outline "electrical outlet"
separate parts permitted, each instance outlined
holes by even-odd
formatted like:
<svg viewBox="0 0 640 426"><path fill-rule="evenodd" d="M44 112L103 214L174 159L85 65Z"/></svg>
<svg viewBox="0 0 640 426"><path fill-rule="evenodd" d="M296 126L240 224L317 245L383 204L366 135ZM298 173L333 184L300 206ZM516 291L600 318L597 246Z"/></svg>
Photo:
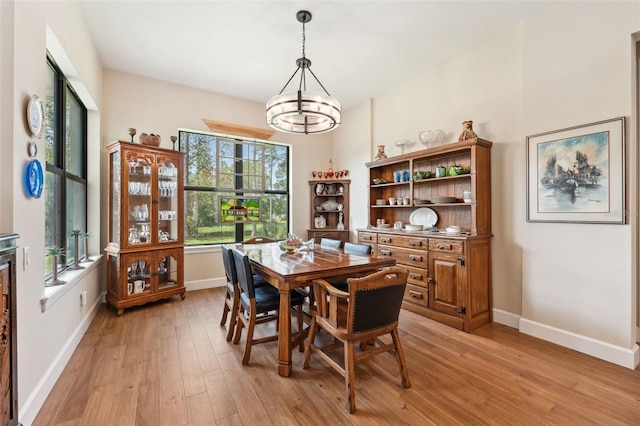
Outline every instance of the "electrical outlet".
<svg viewBox="0 0 640 426"><path fill-rule="evenodd" d="M85 306L87 303L87 291L83 291L81 294L81 306Z"/></svg>
<svg viewBox="0 0 640 426"><path fill-rule="evenodd" d="M30 247L23 247L23 270L27 270L30 266Z"/></svg>

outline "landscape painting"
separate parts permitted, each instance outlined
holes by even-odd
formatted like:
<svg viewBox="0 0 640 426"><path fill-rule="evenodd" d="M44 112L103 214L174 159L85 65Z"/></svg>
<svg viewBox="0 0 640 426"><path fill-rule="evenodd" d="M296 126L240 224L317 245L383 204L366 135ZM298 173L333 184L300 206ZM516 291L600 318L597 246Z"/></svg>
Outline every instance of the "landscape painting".
<svg viewBox="0 0 640 426"><path fill-rule="evenodd" d="M624 223L626 215L624 208L624 143L622 118L533 136L527 137L528 197L528 221L561 221L599 223Z"/></svg>

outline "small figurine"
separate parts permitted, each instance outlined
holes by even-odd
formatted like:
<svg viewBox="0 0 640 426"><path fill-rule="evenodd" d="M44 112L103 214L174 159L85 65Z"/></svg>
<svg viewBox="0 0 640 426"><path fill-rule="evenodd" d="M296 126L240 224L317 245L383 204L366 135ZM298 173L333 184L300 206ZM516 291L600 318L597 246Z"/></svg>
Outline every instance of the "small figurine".
<svg viewBox="0 0 640 426"><path fill-rule="evenodd" d="M377 154L374 159L376 160L385 159L387 158L387 156L384 151L385 145L379 145L377 146L378 150Z"/></svg>
<svg viewBox="0 0 640 426"><path fill-rule="evenodd" d="M463 125L463 130L458 140L462 141L470 139L477 138L477 134L474 132L472 128L473 122L472 120L467 120L462 123Z"/></svg>

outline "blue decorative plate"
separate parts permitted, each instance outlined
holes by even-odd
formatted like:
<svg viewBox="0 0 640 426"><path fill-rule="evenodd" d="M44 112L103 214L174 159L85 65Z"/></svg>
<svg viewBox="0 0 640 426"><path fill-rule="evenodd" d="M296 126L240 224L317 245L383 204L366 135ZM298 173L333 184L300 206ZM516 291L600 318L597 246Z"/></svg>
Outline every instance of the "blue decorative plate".
<svg viewBox="0 0 640 426"><path fill-rule="evenodd" d="M44 181L43 172L40 162L36 159L35 159L28 162L24 178L24 184L27 191L31 196L35 198L39 198L42 194Z"/></svg>

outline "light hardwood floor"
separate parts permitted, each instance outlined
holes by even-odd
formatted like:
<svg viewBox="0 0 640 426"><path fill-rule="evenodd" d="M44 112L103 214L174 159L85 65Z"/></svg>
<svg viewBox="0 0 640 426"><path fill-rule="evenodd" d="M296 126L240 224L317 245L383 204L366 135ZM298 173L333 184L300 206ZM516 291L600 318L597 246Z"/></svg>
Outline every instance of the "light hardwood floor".
<svg viewBox="0 0 640 426"><path fill-rule="evenodd" d="M373 425L401 424L422 425L589 425L640 425L640 368L630 370L519 333L513 329L496 324L485 325L472 334L458 331L406 311L401 313L400 328L412 386L409 390L402 388L396 361L387 353L356 365L356 414L350 415L344 411L344 380L315 356L308 370L302 370L303 353L293 352L293 375L287 378L277 376L277 342L255 346L248 367L241 366L244 337L238 346L225 341L226 329L219 325L223 301L223 288L189 292L184 302L177 298L128 310L119 318L112 310L102 307L39 413L33 425L275 425L301 424L322 425L354 424Z"/></svg>

